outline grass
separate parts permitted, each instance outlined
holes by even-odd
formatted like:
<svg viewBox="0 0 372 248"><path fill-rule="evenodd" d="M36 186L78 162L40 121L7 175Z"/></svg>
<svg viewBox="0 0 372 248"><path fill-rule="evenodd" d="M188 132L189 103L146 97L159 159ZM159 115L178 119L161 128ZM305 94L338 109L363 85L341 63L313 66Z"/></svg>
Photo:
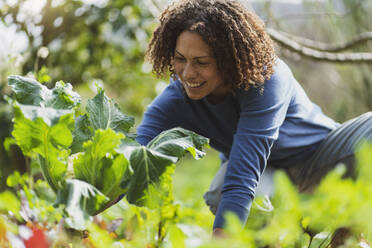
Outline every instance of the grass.
<svg viewBox="0 0 372 248"><path fill-rule="evenodd" d="M210 184L220 165L220 160L218 156L218 152L212 149L207 149L206 156L199 160L196 160L188 156L182 159L177 165L173 178L173 190L175 201L175 203L180 205L180 212L182 216L182 222L184 221L191 225L198 225L209 230L211 229L213 223L214 217L205 203L202 195L208 190Z"/></svg>

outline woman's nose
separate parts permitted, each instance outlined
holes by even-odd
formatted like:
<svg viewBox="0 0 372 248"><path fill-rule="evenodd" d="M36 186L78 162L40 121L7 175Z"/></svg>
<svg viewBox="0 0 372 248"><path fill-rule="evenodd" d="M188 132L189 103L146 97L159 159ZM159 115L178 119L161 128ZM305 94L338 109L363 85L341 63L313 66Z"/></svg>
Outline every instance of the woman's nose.
<svg viewBox="0 0 372 248"><path fill-rule="evenodd" d="M196 76L196 72L192 65L193 64L187 63L184 68L182 73L182 77L186 80L188 81L194 79Z"/></svg>

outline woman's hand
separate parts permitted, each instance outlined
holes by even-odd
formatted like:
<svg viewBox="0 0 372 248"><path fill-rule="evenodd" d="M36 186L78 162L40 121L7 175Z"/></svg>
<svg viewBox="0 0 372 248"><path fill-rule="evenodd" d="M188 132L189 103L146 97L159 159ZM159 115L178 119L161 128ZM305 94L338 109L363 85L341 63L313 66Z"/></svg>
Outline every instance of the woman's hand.
<svg viewBox="0 0 372 248"><path fill-rule="evenodd" d="M225 233L224 229L220 228L215 228L213 231L213 238L227 238L228 236L226 232Z"/></svg>

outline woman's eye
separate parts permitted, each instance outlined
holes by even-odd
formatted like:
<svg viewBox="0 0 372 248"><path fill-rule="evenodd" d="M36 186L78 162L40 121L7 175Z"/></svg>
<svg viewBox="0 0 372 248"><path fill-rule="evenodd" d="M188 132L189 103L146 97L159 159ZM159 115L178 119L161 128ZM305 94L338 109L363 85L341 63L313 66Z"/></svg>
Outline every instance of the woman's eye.
<svg viewBox="0 0 372 248"><path fill-rule="evenodd" d="M211 63L207 62L199 61L197 63L200 65L208 65Z"/></svg>
<svg viewBox="0 0 372 248"><path fill-rule="evenodd" d="M177 57L176 55L175 60L178 61L184 61L186 60L182 57Z"/></svg>

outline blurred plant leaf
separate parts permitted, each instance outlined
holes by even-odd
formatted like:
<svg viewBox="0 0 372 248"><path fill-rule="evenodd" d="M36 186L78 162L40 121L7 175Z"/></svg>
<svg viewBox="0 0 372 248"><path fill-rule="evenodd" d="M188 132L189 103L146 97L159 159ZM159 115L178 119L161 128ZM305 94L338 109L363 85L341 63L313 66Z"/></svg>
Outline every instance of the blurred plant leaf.
<svg viewBox="0 0 372 248"><path fill-rule="evenodd" d="M257 232L258 236L265 245L272 243L274 239L282 247L295 247L300 240L300 238L304 233L300 225L300 221L302 214L300 206L300 200L298 191L287 176L283 171L277 171L274 177L275 185L275 191L272 202L275 209L272 217L266 227Z"/></svg>
<svg viewBox="0 0 372 248"><path fill-rule="evenodd" d="M5 192L0 193L0 211L4 213L8 213L9 210L12 214L14 214L19 220L20 218L20 217L19 213L21 209L21 204L19 200L12 192L8 191L3 191Z"/></svg>
<svg viewBox="0 0 372 248"><path fill-rule="evenodd" d="M107 231L92 223L90 223L87 227L90 234L88 238L92 245L93 243L95 247L116 247L114 244L114 240ZM121 246L116 246L119 247L123 247Z"/></svg>
<svg viewBox="0 0 372 248"><path fill-rule="evenodd" d="M101 209L109 202L109 198L104 195L97 189L93 186L87 183L80 180L74 179L67 179L66 182L65 187L59 189L57 196L56 204L62 204L66 205L65 210L68 216L66 219L66 223L71 227L77 230L83 230L87 227L87 222L91 216Z"/></svg>

